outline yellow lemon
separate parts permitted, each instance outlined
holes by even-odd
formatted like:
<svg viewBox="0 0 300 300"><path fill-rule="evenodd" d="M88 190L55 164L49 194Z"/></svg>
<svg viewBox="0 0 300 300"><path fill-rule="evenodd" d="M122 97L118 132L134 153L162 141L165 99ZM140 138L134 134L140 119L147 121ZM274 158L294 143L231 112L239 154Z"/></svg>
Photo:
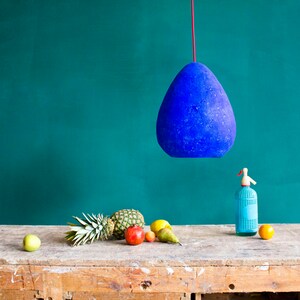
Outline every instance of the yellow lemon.
<svg viewBox="0 0 300 300"><path fill-rule="evenodd" d="M158 231L164 228L168 228L172 230L172 228L168 221L160 219L159 220L155 220L155 221L151 223L150 227L151 231L153 231L157 237L157 235Z"/></svg>

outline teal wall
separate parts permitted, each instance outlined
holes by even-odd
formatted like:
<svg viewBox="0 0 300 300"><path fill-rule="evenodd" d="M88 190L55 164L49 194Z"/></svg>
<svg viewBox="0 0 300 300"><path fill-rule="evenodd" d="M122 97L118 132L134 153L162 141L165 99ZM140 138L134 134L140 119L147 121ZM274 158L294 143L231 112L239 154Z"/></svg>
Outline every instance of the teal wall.
<svg viewBox="0 0 300 300"><path fill-rule="evenodd" d="M148 224L158 218L164 218L175 224L217 224L234 222L234 195L241 179L235 176L242 167L249 167L249 173L258 183L255 188L259 197L259 222L299 222L300 198L297 192L300 188L299 123L300 100L299 77L300 63L300 35L299 0L195 0L196 19L197 59L211 69L222 84L228 95L235 113L237 125L236 141L231 151L222 159L177 159L168 157L156 143L155 127L158 110L169 85L181 68L191 61L190 0L104 0L100 1L58 0L47 1L31 0L0 0L0 224L64 224L71 220L71 216L87 212L110 214L121 208L137 208L143 213Z"/></svg>

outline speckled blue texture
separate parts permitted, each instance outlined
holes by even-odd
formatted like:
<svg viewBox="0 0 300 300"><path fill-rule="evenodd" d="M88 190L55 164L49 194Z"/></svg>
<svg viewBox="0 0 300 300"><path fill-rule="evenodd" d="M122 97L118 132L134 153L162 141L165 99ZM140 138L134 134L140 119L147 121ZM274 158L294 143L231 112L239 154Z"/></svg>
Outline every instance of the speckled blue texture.
<svg viewBox="0 0 300 300"><path fill-rule="evenodd" d="M234 143L236 132L236 124L232 107L224 90L219 82L212 72L204 65L196 61L185 66L178 74L170 86L161 105L157 119L156 130L158 143L166 153L173 157L185 157L198 158L221 157L230 150Z"/></svg>

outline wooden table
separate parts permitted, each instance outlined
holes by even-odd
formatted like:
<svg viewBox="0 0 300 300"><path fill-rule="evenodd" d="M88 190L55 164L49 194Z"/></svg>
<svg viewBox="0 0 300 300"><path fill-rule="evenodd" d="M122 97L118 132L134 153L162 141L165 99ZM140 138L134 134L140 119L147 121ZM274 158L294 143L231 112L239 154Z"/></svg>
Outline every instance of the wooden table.
<svg viewBox="0 0 300 300"><path fill-rule="evenodd" d="M234 234L234 226L174 226L174 231L180 239L183 245L146 242L137 246L129 246L123 241L99 241L89 245L73 247L66 243L64 237L68 227L62 226L0 226L0 300L37 299L51 300L104 299L198 299L202 298L207 299L206 295L226 293L281 292L300 292L300 224L275 225L275 236L266 242L258 237L239 237ZM36 234L42 239L42 246L38 251L30 253L22 250L22 239L27 232Z"/></svg>

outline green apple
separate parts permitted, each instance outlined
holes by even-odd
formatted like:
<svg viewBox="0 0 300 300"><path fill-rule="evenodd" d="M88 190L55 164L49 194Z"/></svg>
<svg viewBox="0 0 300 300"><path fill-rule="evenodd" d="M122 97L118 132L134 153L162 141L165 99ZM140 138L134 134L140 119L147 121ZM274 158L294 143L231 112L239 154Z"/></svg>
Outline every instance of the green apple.
<svg viewBox="0 0 300 300"><path fill-rule="evenodd" d="M33 234L28 234L24 237L23 242L23 249L26 251L32 252L38 250L40 248L41 242L41 241L38 236L37 236Z"/></svg>

